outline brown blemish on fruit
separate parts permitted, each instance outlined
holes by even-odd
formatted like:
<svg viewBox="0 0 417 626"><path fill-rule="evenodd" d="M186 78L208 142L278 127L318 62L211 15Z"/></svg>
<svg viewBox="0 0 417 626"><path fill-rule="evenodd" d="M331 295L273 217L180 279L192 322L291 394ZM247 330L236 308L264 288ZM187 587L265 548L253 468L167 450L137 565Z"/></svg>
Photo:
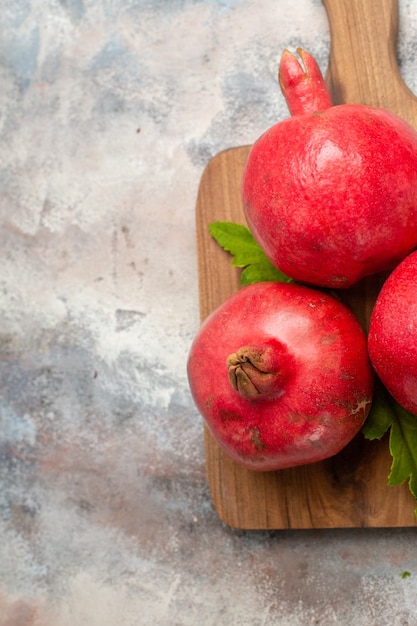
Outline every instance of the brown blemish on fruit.
<svg viewBox="0 0 417 626"><path fill-rule="evenodd" d="M259 429L256 427L251 427L249 430L251 444L252 442L257 451L261 451L265 449L266 445L262 440Z"/></svg>
<svg viewBox="0 0 417 626"><path fill-rule="evenodd" d="M242 418L241 414L235 411L228 409L220 409L219 412L220 417L222 422L225 423L231 421L240 421L243 419Z"/></svg>

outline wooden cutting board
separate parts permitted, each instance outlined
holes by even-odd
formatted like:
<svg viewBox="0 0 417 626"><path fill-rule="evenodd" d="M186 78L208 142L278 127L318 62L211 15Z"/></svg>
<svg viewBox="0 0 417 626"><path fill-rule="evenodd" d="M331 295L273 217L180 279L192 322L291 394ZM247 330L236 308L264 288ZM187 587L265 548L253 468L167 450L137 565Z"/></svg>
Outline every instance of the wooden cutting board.
<svg viewBox="0 0 417 626"><path fill-rule="evenodd" d="M293 529L367 527L406 527L417 526L414 510L416 504L406 484L396 487L388 487L387 479L391 463L387 438L376 442L366 441L361 434L337 456L323 462L275 472L253 472L242 467L226 457L205 426L206 472L214 506L220 518L230 526L243 529ZM382 106L400 115L417 129L417 100L403 82L396 62L396 41L398 29L398 0L323 0L330 23L331 43L330 60L326 79L331 90L334 104L346 102ZM240 199L240 183L249 145L224 151L212 158L203 172L196 205L200 306L202 320L239 287L240 270L231 266L231 257L220 248L209 235L208 224L215 221L229 221L246 224ZM366 328L379 283L374 279L368 279L345 295Z"/></svg>

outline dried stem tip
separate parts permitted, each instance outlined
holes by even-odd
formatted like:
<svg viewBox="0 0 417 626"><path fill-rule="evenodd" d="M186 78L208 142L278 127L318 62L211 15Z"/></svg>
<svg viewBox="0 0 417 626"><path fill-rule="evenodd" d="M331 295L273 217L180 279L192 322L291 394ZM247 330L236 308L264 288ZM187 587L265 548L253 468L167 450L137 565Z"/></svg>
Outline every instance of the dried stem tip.
<svg viewBox="0 0 417 626"><path fill-rule="evenodd" d="M244 398L251 399L281 395L283 391L283 385L289 370L289 356L285 347L279 342L271 342L263 345L250 345L242 347L227 358L227 363L229 380L233 388L241 394Z"/></svg>

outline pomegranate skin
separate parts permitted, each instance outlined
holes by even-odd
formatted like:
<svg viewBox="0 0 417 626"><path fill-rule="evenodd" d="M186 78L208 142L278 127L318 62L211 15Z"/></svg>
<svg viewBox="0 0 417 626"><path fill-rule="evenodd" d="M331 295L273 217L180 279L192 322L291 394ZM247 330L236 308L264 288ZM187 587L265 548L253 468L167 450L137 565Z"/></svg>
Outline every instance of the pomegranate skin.
<svg viewBox="0 0 417 626"><path fill-rule="evenodd" d="M377 298L371 315L368 336L368 348L371 362L378 376L396 401L410 412L417 415L417 301L416 297L417 283L417 252L415 251L406 257L393 271L387 278Z"/></svg>
<svg viewBox="0 0 417 626"><path fill-rule="evenodd" d="M357 434L364 422L371 406L373 386L373 371L369 361L365 335L353 314L341 303L331 296L306 286L267 282L253 284L243 288L229 298L204 321L191 347L187 366L190 389L196 405L217 442L233 460L252 470L271 471L319 461L336 454ZM240 359L242 368L249 366L249 391L245 372L243 389L232 386L236 381L235 368ZM252 352L256 355L249 364L247 354ZM257 383L264 374L265 385ZM251 377L254 362L256 375Z"/></svg>
<svg viewBox="0 0 417 626"><path fill-rule="evenodd" d="M348 288L365 276L391 270L417 246L417 133L410 125L385 109L353 104L329 106L324 101L322 110L311 111L316 102L305 101L305 94L323 87L318 74L299 72L297 90L292 76L288 78L288 64L294 74L294 57L286 52L281 61L281 87L291 110L297 113L268 129L251 148L242 177L242 200L247 221L254 236L273 264L286 274L298 281L323 287ZM300 83L304 99L300 99Z"/></svg>

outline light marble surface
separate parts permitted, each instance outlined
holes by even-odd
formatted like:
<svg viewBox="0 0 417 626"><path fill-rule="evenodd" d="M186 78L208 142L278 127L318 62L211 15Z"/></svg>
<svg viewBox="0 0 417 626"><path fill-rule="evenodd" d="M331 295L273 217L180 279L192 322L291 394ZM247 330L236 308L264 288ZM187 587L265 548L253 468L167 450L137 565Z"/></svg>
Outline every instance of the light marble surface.
<svg viewBox="0 0 417 626"><path fill-rule="evenodd" d="M410 626L417 623L417 547L415 530L279 532L242 532L224 526L213 511L205 479L202 423L189 397L185 369L187 351L199 325L194 209L199 181L206 162L222 149L249 143L287 112L275 78L281 50L304 45L326 68L330 39L324 7L317 0L16 0L1 3L0 28L0 179L1 183L0 360L0 626L296 626L305 625ZM398 51L403 75L411 89L417 92L417 3L400 0L400 39Z"/></svg>

